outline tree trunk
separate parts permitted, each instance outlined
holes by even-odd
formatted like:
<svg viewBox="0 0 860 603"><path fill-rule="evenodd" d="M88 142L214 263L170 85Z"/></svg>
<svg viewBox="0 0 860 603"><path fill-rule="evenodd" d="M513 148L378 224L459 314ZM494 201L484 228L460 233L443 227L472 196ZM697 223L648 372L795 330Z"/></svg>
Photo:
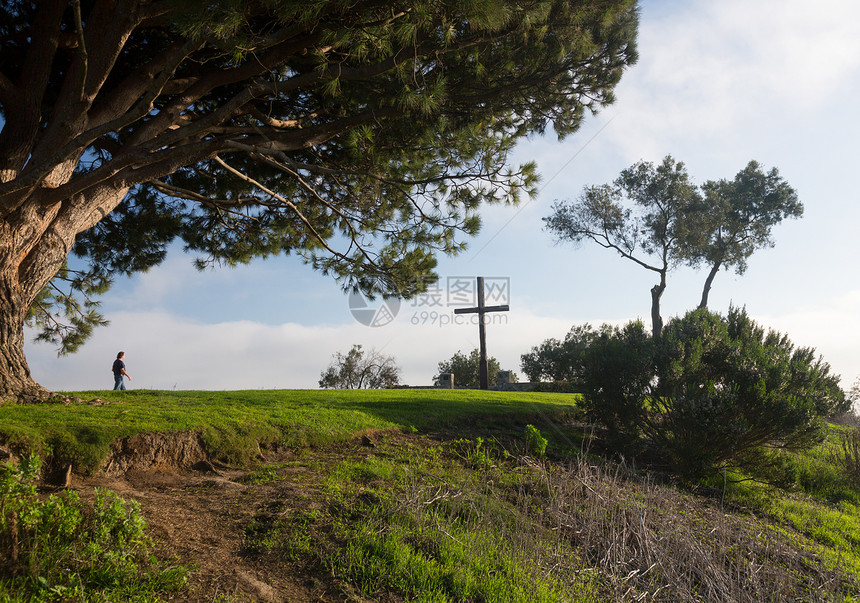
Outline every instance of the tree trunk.
<svg viewBox="0 0 860 603"><path fill-rule="evenodd" d="M24 353L24 339L23 324L27 308L21 308L15 299L14 291L5 282L0 285L0 401L34 402L46 400L50 396L50 392L42 387L33 380Z"/></svg>
<svg viewBox="0 0 860 603"><path fill-rule="evenodd" d="M665 272L661 272L661 282L653 287L652 286L651 293L652 302L651 307L652 331L653 338L656 339L660 337L662 331L663 321L660 312L660 303L661 297L666 287L666 283Z"/></svg>
<svg viewBox="0 0 860 603"><path fill-rule="evenodd" d="M701 300L698 309L707 308L709 292L713 281L721 266L722 262L722 257L721 259L716 260L709 273L705 281Z"/></svg>
<svg viewBox="0 0 860 603"><path fill-rule="evenodd" d="M28 311L40 292L55 276L65 261L78 233L91 227L120 203L129 189L123 184L108 184L61 202L47 202L38 190L16 209L0 216L0 400L38 401L47 399L51 393L33 380L24 353L24 324Z"/></svg>

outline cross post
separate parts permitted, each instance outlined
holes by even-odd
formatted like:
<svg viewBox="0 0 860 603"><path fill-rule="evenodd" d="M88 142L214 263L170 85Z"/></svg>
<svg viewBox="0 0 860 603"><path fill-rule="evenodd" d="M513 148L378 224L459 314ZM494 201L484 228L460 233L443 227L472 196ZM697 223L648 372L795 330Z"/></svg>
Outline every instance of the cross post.
<svg viewBox="0 0 860 603"><path fill-rule="evenodd" d="M477 279L477 292L478 306L474 308L455 308L454 314L478 313L479 319L480 362L479 370L480 384L480 389L485 390L489 389L489 379L488 360L486 346L485 314L489 312L505 311L509 311L509 305L485 306L484 301L484 277L479 276Z"/></svg>

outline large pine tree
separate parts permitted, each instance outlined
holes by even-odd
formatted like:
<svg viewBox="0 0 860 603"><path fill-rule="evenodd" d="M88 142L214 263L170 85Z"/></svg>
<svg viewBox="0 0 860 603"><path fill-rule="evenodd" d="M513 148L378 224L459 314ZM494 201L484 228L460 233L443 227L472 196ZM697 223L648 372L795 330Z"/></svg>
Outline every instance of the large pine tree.
<svg viewBox="0 0 860 603"><path fill-rule="evenodd" d="M521 192L534 193L534 165L509 166L508 154L519 138L552 126L561 137L576 130L585 115L608 103L624 68L636 60L637 9L633 0L488 0L480 2L437 0L214 0L6 0L0 9L0 398L42 398L47 394L30 376L23 350L24 321L41 326L44 337L72 351L101 319L90 301L108 286L112 275L145 269L161 262L169 242L180 239L206 262L242 263L258 256L292 252L349 286L410 296L431 281L436 253L456 253L479 226L477 212L482 203L515 201ZM86 261L71 264L66 263L70 253Z"/></svg>

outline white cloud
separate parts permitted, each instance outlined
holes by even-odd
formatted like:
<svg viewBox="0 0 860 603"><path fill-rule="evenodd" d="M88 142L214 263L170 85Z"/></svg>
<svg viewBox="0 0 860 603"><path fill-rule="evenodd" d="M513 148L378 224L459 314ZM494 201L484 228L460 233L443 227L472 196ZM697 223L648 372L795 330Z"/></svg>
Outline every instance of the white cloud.
<svg viewBox="0 0 860 603"><path fill-rule="evenodd" d="M855 290L829 300L781 315L759 314L753 317L761 324L787 334L797 346L812 347L830 364L833 372L842 376L842 386L847 389L860 375L860 290Z"/></svg>
<svg viewBox="0 0 860 603"><path fill-rule="evenodd" d="M178 246L174 246L162 264L146 272L136 274L132 281L123 281L112 289L109 295L110 301L115 305L122 308L137 309L151 308L161 306L164 302L187 288L193 288L201 273L195 269L188 255L182 253Z"/></svg>
<svg viewBox="0 0 860 603"><path fill-rule="evenodd" d="M320 358L314 355L317 338L330 336L329 330L292 324L273 326L247 321L207 324L198 323L162 312L121 312L112 314L110 327L97 331L92 340L77 354L57 359L49 346L33 345L28 350L28 359L35 379L51 389L101 389L111 387L110 365L119 350L125 351L128 370L133 379L131 385L138 388L167 389L216 389L302 387L316 385L307 375L318 374Z"/></svg>
<svg viewBox="0 0 860 603"><path fill-rule="evenodd" d="M429 385L440 361L449 358L458 350L467 353L478 346L478 329L471 316L459 316L456 326L449 310L443 309L436 318L423 319L405 306L396 320L387 326L371 328L358 324L305 326L293 323L272 326L250 321L202 324L161 312L123 312L111 315L111 327L99 331L76 355L58 358L50 345L32 344L27 345L28 359L34 378L48 388L58 390L106 389L112 386L110 366L118 351L125 351L128 370L133 379L129 386L150 389L199 389L316 388L320 372L327 366L334 352L348 350L353 343L394 356L403 371L404 382L414 385ZM519 356L548 337L562 337L573 323L565 319L538 317L520 311L498 316L487 325L489 354L499 359L504 367L519 371Z"/></svg>
<svg viewBox="0 0 860 603"><path fill-rule="evenodd" d="M820 3L773 0L751 3L744 0L731 0L723 2L699 2L644 18L640 32L640 60L622 79L617 91L619 102L610 112L619 117L608 133L615 143L628 150L627 161L658 158L680 146L735 148L749 141L752 130L784 129L838 101L856 87L860 65L860 4L849 0L832 0Z"/></svg>
<svg viewBox="0 0 860 603"><path fill-rule="evenodd" d="M394 356L403 371L403 382L413 385L429 385L440 361L450 358L457 350L466 353L478 346L478 330L472 314L455 317L448 309L441 309L437 315L423 315L406 305L392 324L374 329L359 324L303 326L292 322L274 326L248 321L202 324L160 312L123 312L112 316L111 328L98 331L91 342L75 355L58 359L49 345L27 345L28 360L35 379L52 390L104 389L113 386L109 368L118 350L124 350L133 388L221 390L225 389L316 388L319 375L336 351L347 351L353 343ZM854 291L831 302L781 315L760 314L753 316L760 324L789 334L795 345L814 347L843 379L843 386L848 387L860 374L860 291ZM519 356L549 337L562 338L573 324L582 324L585 320L536 315L516 308L509 313L492 315L487 327L488 352L505 367L520 372ZM616 319L590 320L592 324L624 322Z"/></svg>

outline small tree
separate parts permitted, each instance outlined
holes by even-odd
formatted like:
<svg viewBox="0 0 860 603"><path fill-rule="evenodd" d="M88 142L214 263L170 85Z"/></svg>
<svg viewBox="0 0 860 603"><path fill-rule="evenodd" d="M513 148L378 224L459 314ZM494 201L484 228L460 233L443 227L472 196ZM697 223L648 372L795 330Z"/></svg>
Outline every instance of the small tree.
<svg viewBox="0 0 860 603"><path fill-rule="evenodd" d="M744 274L749 258L756 249L772 245L771 228L787 217L799 217L803 210L795 192L779 175L775 168L765 174L757 162L752 161L732 180L708 181L699 188L691 183L683 163L667 156L659 166L646 162L640 162L622 172L612 185L586 187L576 202L555 202L552 214L544 219L547 228L558 240L579 243L590 240L657 274L659 280L651 289L652 335L659 337L663 323L660 311L661 297L666 288L668 271L679 264L709 267L699 307L707 307L709 291L716 275L721 268L733 268L737 274Z"/></svg>
<svg viewBox="0 0 860 603"><path fill-rule="evenodd" d="M476 348L467 356L459 351L453 355L451 359L439 362L437 374L433 376L435 382L442 373L453 373L455 377L455 385L467 388L480 388L480 351ZM489 385L493 386L497 385L497 376L501 366L495 357L488 357ZM512 372L512 381L516 381L516 375Z"/></svg>
<svg viewBox="0 0 860 603"><path fill-rule="evenodd" d="M328 368L322 372L319 382L320 388L351 389L369 389L388 388L399 384L400 378L400 369L397 365L393 356L386 356L371 348L368 352L364 352L361 345L356 344L345 354L337 352Z"/></svg>
<svg viewBox="0 0 860 603"><path fill-rule="evenodd" d="M651 289L652 335L659 337L663 323L660 311L660 302L667 285L667 273L681 258L679 224L689 224L682 219L692 204L701 200L696 188L690 181L684 164L667 155L659 166L642 161L623 171L612 185L586 187L576 202L557 202L552 206L553 214L543 219L547 229L560 241L571 241L575 243L590 240L605 248L615 250L623 257L657 274L659 280Z"/></svg>
<svg viewBox="0 0 860 603"><path fill-rule="evenodd" d="M598 332L593 329L589 323L584 325L572 327L563 341L553 338L548 339L536 346L528 353L521 355L521 368L531 382L547 381L566 384L573 388L582 381L583 355L592 341L598 336Z"/></svg>
<svg viewBox="0 0 860 603"><path fill-rule="evenodd" d="M707 307L709 294L714 278L721 268L733 269L739 276L746 271L748 259L756 249L774 246L771 232L773 227L787 217L800 218L804 209L794 190L780 177L776 167L765 173L756 161L751 162L731 180L707 181L701 187L703 194L683 219L682 234L682 254L691 266L703 265L710 268L703 287L699 308Z"/></svg>

